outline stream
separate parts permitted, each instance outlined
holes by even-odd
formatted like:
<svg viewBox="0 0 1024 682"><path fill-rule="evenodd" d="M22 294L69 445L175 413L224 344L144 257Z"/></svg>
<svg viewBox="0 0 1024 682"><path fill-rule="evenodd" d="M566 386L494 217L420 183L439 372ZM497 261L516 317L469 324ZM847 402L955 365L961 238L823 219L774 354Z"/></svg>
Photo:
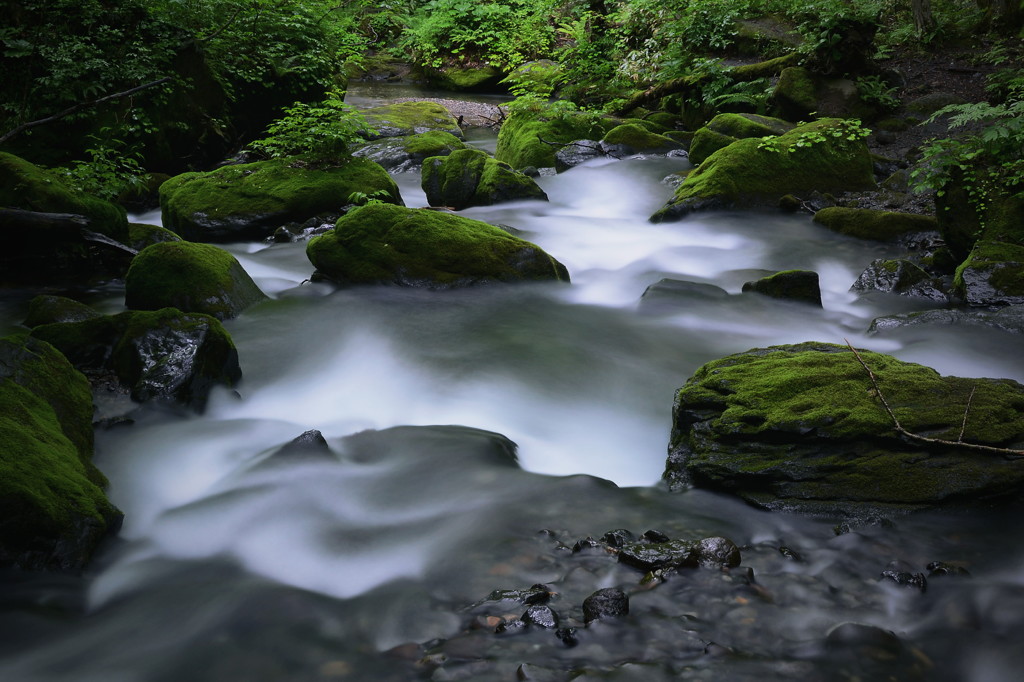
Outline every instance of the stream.
<svg viewBox="0 0 1024 682"><path fill-rule="evenodd" d="M933 367L945 375L1024 378L1019 336L976 326L918 326L871 336L865 331L875 316L927 308L928 301L848 290L871 260L899 254L898 248L832 234L802 214L716 211L657 226L646 220L673 192L664 178L689 166L684 157L594 161L538 181L551 200L466 209L463 215L511 227L565 264L573 283L509 285L445 291L311 284L304 243L226 245L271 299L226 324L237 345L244 376L236 391L218 390L201 416L143 408L129 425L97 431L96 464L110 478L109 496L125 514L124 528L82 576L7 574L0 588L0 680L55 681L569 679L550 671L587 669L580 680L746 679L873 679L1017 680L1024 656L1017 637L1024 622L1024 519L1019 510L957 515L922 513L836 533L837 521L755 510L729 497L696 490L672 494L658 485L665 461L674 391L706 361L752 348L812 340L855 345ZM598 553L570 551L576 540L619 528L686 538L725 535L741 548L744 571L697 570L652 589L639 589L641 574ZM472 606L497 589L523 589L539 582L558 594L550 604L567 621L579 618L582 599L596 589L619 586L632 594L629 617L580 630L576 647L544 631L504 637L474 626ZM743 283L777 270L814 269L821 277L823 309L739 293ZM894 559L922 573L933 560L964 566L972 576L933 578L924 592L878 579ZM335 457L283 459L270 454L310 428L323 432ZM717 298L650 287L666 279L713 284L732 295ZM396 175L406 206L426 205L417 172ZM851 643L833 634L835 626L852 621L880 628ZM107 313L122 309L123 293L114 286L91 301ZM22 301L0 306L4 330L21 320ZM480 133L470 143L493 151L494 135ZM378 95L356 90L352 101L364 106ZM159 224L159 211L132 219Z"/></svg>

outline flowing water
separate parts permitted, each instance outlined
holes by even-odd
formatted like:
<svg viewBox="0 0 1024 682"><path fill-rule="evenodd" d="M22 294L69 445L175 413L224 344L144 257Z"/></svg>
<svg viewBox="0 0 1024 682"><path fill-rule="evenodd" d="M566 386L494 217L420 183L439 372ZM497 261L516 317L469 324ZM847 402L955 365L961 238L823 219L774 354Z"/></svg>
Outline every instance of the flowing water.
<svg viewBox="0 0 1024 682"><path fill-rule="evenodd" d="M854 344L934 367L943 374L1024 378L1018 338L983 327L918 327L871 337L865 331L874 316L926 307L918 300L850 294L849 287L870 260L897 253L894 248L835 235L800 215L719 212L654 226L646 218L672 194L663 178L688 166L682 157L596 161L539 181L551 199L464 210L467 216L512 227L567 265L573 284L529 284L435 292L381 287L344 289L306 282L312 270L301 244L237 244L228 246L271 299L229 322L245 376L236 392L219 390L201 417L143 409L132 424L98 432L96 464L110 477L110 497L125 513L125 526L84 577L8 575L0 597L0 680L255 680L516 679L515 665L592 669L586 679L780 679L827 671L837 653L822 644L831 628L849 620L897 633L897 653L881 644L880 660L932 680L1015 680L1024 656L1015 645L1024 612L1024 558L1019 511L967 516L919 515L836 535L833 520L761 512L702 490L671 495L658 485L665 459L674 391L705 361L754 347L811 340ZM739 544L757 585L725 586L727 576L700 568L685 580L640 591L640 575L602 556L569 553L573 541L616 528L661 530L673 537L727 536ZM496 589L524 588L543 582L561 595L552 605L570 619L590 591L617 585L634 592L630 618L616 627L588 628L571 649L545 633L513 638L466 632L467 608ZM823 310L739 293L743 283L769 271L813 268L821 277ZM881 570L898 558L919 572L936 559L965 565L973 577L932 580L926 593L878 580ZM402 644L450 638L476 648L465 660L490 665L477 673L450 650L441 669L380 653ZM335 456L282 461L269 453L311 428L323 432ZM714 284L732 294L728 298L643 293L664 278ZM417 173L396 176L407 206L426 205ZM116 311L122 300L117 289L97 294L99 306ZM0 308L5 329L18 320L23 300ZM473 142L493 150L493 135Z"/></svg>

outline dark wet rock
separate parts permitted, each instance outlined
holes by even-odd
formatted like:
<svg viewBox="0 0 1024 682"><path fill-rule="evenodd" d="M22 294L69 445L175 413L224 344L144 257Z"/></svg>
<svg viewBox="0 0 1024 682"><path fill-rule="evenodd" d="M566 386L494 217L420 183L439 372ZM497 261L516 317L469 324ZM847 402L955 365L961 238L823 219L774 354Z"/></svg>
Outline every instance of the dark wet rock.
<svg viewBox="0 0 1024 682"><path fill-rule="evenodd" d="M953 325L959 326L964 325L986 326L1017 334L1024 334L1024 305L1014 305L994 310L962 309L946 309L922 311L881 317L874 319L868 329L869 333L882 333L909 326L926 325L936 325L940 326Z"/></svg>
<svg viewBox="0 0 1024 682"><path fill-rule="evenodd" d="M156 310L172 307L188 313L202 313L224 320L235 317L249 307L267 298L233 255L227 251L212 245L180 241L158 243L144 249L133 260L125 279L125 303L128 308L138 310Z"/></svg>
<svg viewBox="0 0 1024 682"><path fill-rule="evenodd" d="M107 479L93 465L92 399L88 382L51 344L23 335L0 338L0 525L0 566L31 570L81 570L104 539L119 528L122 516L102 491Z"/></svg>
<svg viewBox="0 0 1024 682"><path fill-rule="evenodd" d="M978 241L967 260L957 269L955 287L969 305L976 306L1015 305L1024 304L1024 246L1002 242Z"/></svg>
<svg viewBox="0 0 1024 682"><path fill-rule="evenodd" d="M665 278L647 287L638 303L642 310L652 312L663 310L681 309L693 301L716 301L728 298L729 294L725 289L711 284Z"/></svg>
<svg viewBox="0 0 1024 682"><path fill-rule="evenodd" d="M744 283L742 289L743 293L752 292L779 299L797 301L821 307L821 296L818 273L812 271L796 270L781 271L759 280Z"/></svg>
<svg viewBox="0 0 1024 682"><path fill-rule="evenodd" d="M534 605L529 607L525 613L521 616L521 620L528 624L550 629L558 628L559 620L557 615L548 605Z"/></svg>
<svg viewBox="0 0 1024 682"><path fill-rule="evenodd" d="M583 615L586 623L601 619L622 617L629 613L629 597L619 588L606 588L597 591L586 598L583 603Z"/></svg>
<svg viewBox="0 0 1024 682"><path fill-rule="evenodd" d="M632 532L626 529L617 529L606 532L602 535L601 540L608 545L612 547L619 548L636 541L636 539Z"/></svg>
<svg viewBox="0 0 1024 682"><path fill-rule="evenodd" d="M739 548L730 540L723 537L709 537L701 540L697 548L699 564L706 567L726 567L731 568L739 566L741 562L741 554Z"/></svg>
<svg viewBox="0 0 1024 682"><path fill-rule="evenodd" d="M457 210L475 206L484 206L518 200L547 200L547 196L532 178L513 170L508 164L498 161L480 149L462 149L445 156L428 158L423 162L422 185L430 205L449 207Z"/></svg>
<svg viewBox="0 0 1024 682"><path fill-rule="evenodd" d="M233 386L241 377L237 351L228 333L217 319L207 315L183 312L172 307L154 311L133 311L81 321L42 325L32 330L32 336L52 344L99 386L110 376L129 392L135 401L166 400L181 403L202 410L213 387L219 385Z"/></svg>
<svg viewBox="0 0 1024 682"><path fill-rule="evenodd" d="M401 204L402 200L397 186L389 174L379 165L367 159L356 158L323 167L314 167L294 157L222 167L205 173L193 172L175 176L161 185L160 192L163 224L185 239L197 242L232 242L261 239L271 236L278 227L289 222L301 222L326 212L338 212L357 192L391 203Z"/></svg>
<svg viewBox="0 0 1024 682"><path fill-rule="evenodd" d="M551 597L551 593L547 586L541 584L537 584L527 589L496 590L492 591L487 598L472 605L469 610L473 612L488 612L509 609L516 605L524 604L533 606L543 604L549 601Z"/></svg>
<svg viewBox="0 0 1024 682"><path fill-rule="evenodd" d="M888 242L893 241L904 235L922 232L938 232L938 221L932 216L868 209L841 207L825 207L814 214L814 221L835 232L864 239Z"/></svg>
<svg viewBox="0 0 1024 682"><path fill-rule="evenodd" d="M927 580L922 572L913 573L913 568L905 562L899 561L892 561L881 574L882 579L903 587L918 589L922 592L927 591Z"/></svg>
<svg viewBox="0 0 1024 682"><path fill-rule="evenodd" d="M103 316L98 311L85 304L66 297L51 295L40 295L32 299L29 303L27 315L23 323L26 327L32 328L45 324L65 322L77 322Z"/></svg>
<svg viewBox="0 0 1024 682"><path fill-rule="evenodd" d="M276 450L271 456L275 459L313 458L332 457L329 445L320 431L313 429L305 432Z"/></svg>
<svg viewBox="0 0 1024 682"><path fill-rule="evenodd" d="M635 543L620 548L618 558L620 562L645 572L664 568L697 567L700 557L700 544L692 541L674 540L663 542Z"/></svg>
<svg viewBox="0 0 1024 682"><path fill-rule="evenodd" d="M647 542L660 543L668 542L672 539L666 534L659 530L653 529L649 529L642 534L642 540Z"/></svg>
<svg viewBox="0 0 1024 682"><path fill-rule="evenodd" d="M367 430L345 437L341 444L344 455L348 460L367 463L411 459L418 464L431 467L434 475L453 475L464 470L468 467L482 465L513 468L518 468L517 445L505 436L494 432L457 425L431 425L427 426L401 426L378 430Z"/></svg>
<svg viewBox="0 0 1024 682"><path fill-rule="evenodd" d="M579 640L576 628L569 627L567 628L560 628L556 630L555 635L561 641L563 645L569 648L575 647L579 644Z"/></svg>
<svg viewBox="0 0 1024 682"><path fill-rule="evenodd" d="M785 546L781 546L778 550L781 555L785 558L789 560L798 562L803 561L801 555L794 550Z"/></svg>
<svg viewBox="0 0 1024 682"><path fill-rule="evenodd" d="M868 649L876 655L882 653L890 655L900 655L905 647L899 637L890 631L874 626L851 622L845 622L837 625L828 632L825 639L827 649Z"/></svg>
<svg viewBox="0 0 1024 682"><path fill-rule="evenodd" d="M878 291L928 299L939 302L946 302L950 298L943 289L942 282L911 261L903 259L879 259L872 262L862 273L851 287L851 291L863 292L868 291Z"/></svg>
<svg viewBox="0 0 1024 682"><path fill-rule="evenodd" d="M576 140L563 146L555 152L555 169L561 172L590 160L604 156L605 152L601 148L597 140Z"/></svg>
<svg viewBox="0 0 1024 682"><path fill-rule="evenodd" d="M455 151L466 148L465 143L450 132L439 130L401 137L388 137L367 143L354 151L353 156L366 158L378 164L386 170L392 173L408 171L420 167L426 158L446 156Z"/></svg>
<svg viewBox="0 0 1024 682"><path fill-rule="evenodd" d="M826 192L851 191L874 188L875 184L871 160L864 140L850 141L840 133L843 122L837 119L821 119L800 126L766 143L758 138L741 139L717 151L687 176L668 203L650 218L655 222L677 220L694 211L720 207L778 206L779 198L787 194L802 195L813 191ZM804 135L822 136L825 141L797 148Z"/></svg>
<svg viewBox="0 0 1024 682"><path fill-rule="evenodd" d="M308 243L306 253L316 269L314 279L325 280L344 285L383 284L441 289L502 282L555 280L568 281L568 272L561 264L534 244L515 237L492 225L449 213L420 209L412 209L386 204L371 204L359 208L342 217L331 232L315 238Z"/></svg>
<svg viewBox="0 0 1024 682"><path fill-rule="evenodd" d="M970 577L970 573L965 567L945 562L938 561L929 563L926 567L929 572L927 576L933 578L950 577Z"/></svg>
<svg viewBox="0 0 1024 682"><path fill-rule="evenodd" d="M946 443L927 443L901 436L878 399L867 372L848 347L810 342L802 344L755 349L703 365L677 394L665 477L674 490L690 485L732 493L757 506L769 509L858 516L929 508L967 506L1019 499L1024 474L1017 462L993 453L972 451L956 444L962 429L964 442L1006 448L1024 445L1024 386L1010 380L944 377L929 368L868 351L860 351L861 358L870 367L885 398L907 432L926 435ZM965 426L964 414L970 398L971 404Z"/></svg>
<svg viewBox="0 0 1024 682"><path fill-rule="evenodd" d="M573 554L588 551L605 551L605 544L589 536L579 540L573 545L572 550Z"/></svg>
<svg viewBox="0 0 1024 682"><path fill-rule="evenodd" d="M523 632L528 628L529 624L521 619L505 620L495 628L495 633L500 634L517 634Z"/></svg>

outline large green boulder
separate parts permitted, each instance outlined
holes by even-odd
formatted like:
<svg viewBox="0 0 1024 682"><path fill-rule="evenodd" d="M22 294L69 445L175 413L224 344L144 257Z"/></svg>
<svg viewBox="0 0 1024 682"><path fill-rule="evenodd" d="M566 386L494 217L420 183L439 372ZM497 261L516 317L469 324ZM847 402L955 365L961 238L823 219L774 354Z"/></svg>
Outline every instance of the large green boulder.
<svg viewBox="0 0 1024 682"><path fill-rule="evenodd" d="M791 120L802 120L808 118L817 108L818 101L814 76L807 68L800 66L792 66L782 70L772 94L773 103L783 118Z"/></svg>
<svg viewBox="0 0 1024 682"><path fill-rule="evenodd" d="M0 566L27 569L81 569L106 535L118 529L122 516L104 495L105 478L93 465L92 399L88 381L51 344L23 335L0 338Z"/></svg>
<svg viewBox="0 0 1024 682"><path fill-rule="evenodd" d="M758 507L822 514L874 514L931 508L987 505L995 501L1019 499L1024 491L1024 467L1001 451L970 448L967 444L1008 449L1024 448L1024 385L1008 380L944 377L929 368L870 351L858 351L864 363L846 346L811 342L755 349L716 360L701 367L677 393L665 479L676 490L690 485L731 493ZM882 402L882 397L905 432L899 432ZM878 382L875 387L865 363Z"/></svg>
<svg viewBox="0 0 1024 682"><path fill-rule="evenodd" d="M503 124L499 132L495 156L498 160L508 163L512 168L521 169L528 167L549 168L556 166L555 154L561 146L579 140L599 140L610 130L620 124L621 120L605 117L598 117L589 113L574 111L551 112L540 106L533 110L524 109L513 112Z"/></svg>
<svg viewBox="0 0 1024 682"><path fill-rule="evenodd" d="M261 239L271 235L277 227L290 222L302 222L319 214L336 212L351 202L350 195L359 192L391 202L401 203L400 193L392 178L377 164L367 159L353 158L331 166L312 166L298 158L286 158L223 167L209 172L184 173L168 180L159 188L163 225L185 239L198 242L229 242Z"/></svg>
<svg viewBox="0 0 1024 682"><path fill-rule="evenodd" d="M506 74L497 67L485 64L477 67L453 65L427 69L426 74L430 83L443 89L447 90L469 92L483 92L499 90L501 82Z"/></svg>
<svg viewBox="0 0 1024 682"><path fill-rule="evenodd" d="M514 170L508 165L493 158L484 151L476 149L462 149L445 156L427 158L423 163L421 185L426 194L429 205L450 207L458 210L473 206L482 206L517 200L547 200L547 196L532 178Z"/></svg>
<svg viewBox="0 0 1024 682"><path fill-rule="evenodd" d="M237 351L229 334L218 320L208 315L181 312L173 307L154 311L131 311L74 322L44 324L33 328L31 335L56 347L80 371L86 374L100 391L118 386L134 400L140 402L154 400L184 404L202 411L212 388L218 385L233 386L241 377Z"/></svg>
<svg viewBox="0 0 1024 682"><path fill-rule="evenodd" d="M426 158L447 155L457 150L466 148L467 144L447 131L430 131L422 133L400 137L381 138L361 145L353 152L354 156L366 158L377 163L390 172L400 172L412 169L421 164Z"/></svg>
<svg viewBox="0 0 1024 682"><path fill-rule="evenodd" d="M885 242L895 240L904 235L922 232L933 232L938 230L938 221L933 216L859 208L837 207L827 207L816 212L813 221L833 231L858 238Z"/></svg>
<svg viewBox="0 0 1024 682"><path fill-rule="evenodd" d="M715 208L777 205L781 196L815 191L833 192L874 188L873 165L865 143L845 122L837 119L823 119L796 128L782 135L766 141L756 138L741 139L715 152L690 174L676 190L674 198L651 217L656 222L678 219L696 210Z"/></svg>
<svg viewBox="0 0 1024 682"><path fill-rule="evenodd" d="M970 255L956 270L954 286L965 301L972 306L1014 305L1024 303L1024 246L1008 243L984 240L976 243Z"/></svg>
<svg viewBox="0 0 1024 682"><path fill-rule="evenodd" d="M367 136L370 140L382 138L406 136L434 131L446 132L460 139L464 139L464 135L457 121L446 108L434 102L420 101L403 102L367 109L362 112L366 123L374 132Z"/></svg>
<svg viewBox="0 0 1024 682"><path fill-rule="evenodd" d="M220 320L233 318L247 308L267 298L232 254L214 245L179 241L169 241L153 244L143 249L132 261L125 279L125 303L128 308L138 310L156 310L169 307L177 308L185 312L196 312L211 315Z"/></svg>
<svg viewBox="0 0 1024 682"><path fill-rule="evenodd" d="M693 135L689 149L689 159L696 167L714 152L727 146L738 139L773 136L781 135L793 129L795 125L779 119L753 114L723 113L717 115L705 126L697 130Z"/></svg>
<svg viewBox="0 0 1024 682"><path fill-rule="evenodd" d="M618 125L607 132L600 142L602 150L614 156L622 156L642 153L655 154L663 154L683 148L683 144L651 129L657 127L652 124L631 123Z"/></svg>
<svg viewBox="0 0 1024 682"><path fill-rule="evenodd" d="M88 195L68 187L56 175L12 154L0 152L0 208L10 208L42 213L71 214L83 216L87 222L86 228L124 243L128 236L128 223L124 209L114 204ZM5 244L9 241L5 234Z"/></svg>
<svg viewBox="0 0 1024 682"><path fill-rule="evenodd" d="M315 238L307 244L307 255L316 269L314 279L326 280L345 285L386 284L440 289L487 283L540 280L569 281L565 267L538 247L489 224L444 212L422 209L412 209L385 204L371 204L348 213L338 221L333 231Z"/></svg>

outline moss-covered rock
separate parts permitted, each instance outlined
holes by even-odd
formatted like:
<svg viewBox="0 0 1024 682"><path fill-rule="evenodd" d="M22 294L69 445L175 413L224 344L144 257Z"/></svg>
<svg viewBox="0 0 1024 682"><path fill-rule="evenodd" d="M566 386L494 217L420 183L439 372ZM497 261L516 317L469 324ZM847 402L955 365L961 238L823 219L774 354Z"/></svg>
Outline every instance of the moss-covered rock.
<svg viewBox="0 0 1024 682"><path fill-rule="evenodd" d="M354 156L366 158L377 163L390 172L400 172L411 169L419 165L428 157L445 156L457 150L466 148L466 144L461 140L450 133L443 131L432 131L403 137L393 137L383 138L364 144L353 152Z"/></svg>
<svg viewBox="0 0 1024 682"><path fill-rule="evenodd" d="M452 214L424 209L411 209L384 204L363 206L341 218L331 232L311 240L307 246L307 255L317 270L313 277L345 285L366 284L387 284L436 288L449 288L485 283L531 280L550 280L569 281L568 273L561 264L538 247L491 225Z"/></svg>
<svg viewBox="0 0 1024 682"><path fill-rule="evenodd" d="M87 380L55 348L39 340L20 335L0 339L0 565L31 569L80 569L88 560L102 539L120 526L121 514L104 495L105 478L92 464L93 444L92 419L93 405Z"/></svg>
<svg viewBox="0 0 1024 682"><path fill-rule="evenodd" d="M155 244L145 248L133 260L125 280L125 301L128 308L139 310L155 310L171 307L187 312L205 313L222 320L234 317L248 307L267 299L232 254L216 246L182 241L169 242Z"/></svg>
<svg viewBox="0 0 1024 682"><path fill-rule="evenodd" d="M880 513L962 505L985 505L996 500L1020 499L1024 470L1014 461L995 453L972 450L955 444L963 428L963 442L1006 448L1024 447L1024 386L1009 380L944 377L929 368L868 351L860 352L894 414L908 432L954 443L925 443L900 435L880 401L866 370L846 346L810 342L804 344L756 349L710 362L699 369L676 395L670 448L665 477L674 489L691 485L730 492L761 508L828 514Z"/></svg>
<svg viewBox="0 0 1024 682"><path fill-rule="evenodd" d="M500 68L490 65L472 67L468 66L451 65L437 68L431 68L426 71L427 77L431 84L447 90L470 92L485 92L499 90L501 81L507 76Z"/></svg>
<svg viewBox="0 0 1024 682"><path fill-rule="evenodd" d="M817 107L816 87L813 75L808 69L798 66L785 68L780 74L779 79L772 94L772 99L782 118L795 121L806 119Z"/></svg>
<svg viewBox="0 0 1024 682"><path fill-rule="evenodd" d="M173 241L182 241L181 237L172 231L162 227L154 225L137 223L130 223L128 240L125 244L136 251L140 251L150 245L162 242Z"/></svg>
<svg viewBox="0 0 1024 682"><path fill-rule="evenodd" d="M689 155L691 163L698 165L714 152L727 146L737 139L758 138L781 135L793 129L796 125L783 120L754 114L724 113L717 115L705 126L696 131L690 144Z"/></svg>
<svg viewBox="0 0 1024 682"><path fill-rule="evenodd" d="M528 167L547 168L556 167L555 156L559 146L578 140L599 139L622 121L616 119L599 117L584 112L564 112L558 115L546 115L543 110L533 111L514 111L503 124L499 132L495 158L508 164L517 170Z"/></svg>
<svg viewBox="0 0 1024 682"><path fill-rule="evenodd" d="M819 277L816 272L800 270L789 270L775 273L761 279L744 283L741 291L756 293L774 298L808 303L822 307Z"/></svg>
<svg viewBox="0 0 1024 682"><path fill-rule="evenodd" d="M867 209L840 207L827 207L816 212L813 221L833 231L858 238L880 241L892 241L904 235L922 232L933 232L938 230L938 221L932 216Z"/></svg>
<svg viewBox="0 0 1024 682"><path fill-rule="evenodd" d="M387 137L399 137L435 131L446 132L460 139L465 138L457 121L445 107L433 102L419 101L417 102L403 102L367 109L362 112L367 123L375 132L367 136L371 140Z"/></svg>
<svg viewBox="0 0 1024 682"><path fill-rule="evenodd" d="M241 377L237 351L228 333L218 320L208 315L183 312L173 307L154 311L130 311L114 315L106 315L77 322L46 324L34 328L31 334L57 348L81 371L90 377L99 390L108 390L112 382L123 387L135 401L164 400L190 405L199 411L204 407L210 391L217 385L233 386Z"/></svg>
<svg viewBox="0 0 1024 682"><path fill-rule="evenodd" d="M163 225L185 239L200 242L226 242L260 239L271 235L276 228L287 222L302 222L321 213L337 211L350 202L349 197L356 192L371 194L384 193L383 200L401 204L400 193L392 178L377 164L366 159L354 158L333 167L311 167L300 159L290 158L227 166L205 173L185 173L166 181L160 189Z"/></svg>
<svg viewBox="0 0 1024 682"><path fill-rule="evenodd" d="M713 153L728 146L737 140L735 137L714 131L706 126L694 131L688 150L688 158L693 165L698 166L706 160Z"/></svg>
<svg viewBox="0 0 1024 682"><path fill-rule="evenodd" d="M127 239L128 225L125 210L116 205L72 189L63 184L60 179L49 172L21 158L8 153L0 152L0 207L21 209L34 212L75 214L83 216L88 220L88 229L103 234L122 243Z"/></svg>
<svg viewBox="0 0 1024 682"><path fill-rule="evenodd" d="M766 144L758 138L741 139L714 153L692 172L676 190L674 198L651 218L656 222L677 219L695 210L717 207L776 206L783 195L807 193L812 191L831 192L873 188L874 184L872 160L862 139L848 140L843 128L843 122L835 119L823 119L797 127Z"/></svg>
<svg viewBox="0 0 1024 682"><path fill-rule="evenodd" d="M1013 305L1024 303L1024 246L985 240L977 243L969 257L957 268L955 278L955 288L968 304L974 306Z"/></svg>
<svg viewBox="0 0 1024 682"><path fill-rule="evenodd" d="M445 156L427 158L423 164L421 183L430 206L443 206L459 209L475 206L481 206L516 200L547 200L547 196L532 178L513 170L509 165L496 160L483 151L475 149L462 149Z"/></svg>
<svg viewBox="0 0 1024 682"><path fill-rule="evenodd" d="M684 148L681 143L657 132L651 130L653 124L646 124L630 122L619 125L609 130L601 140L601 147L608 153L618 156L642 153L653 154L663 154Z"/></svg>
<svg viewBox="0 0 1024 682"><path fill-rule="evenodd" d="M40 295L30 300L24 325L30 328L45 324L64 322L75 322L100 317L101 313L89 306L76 300L65 297L53 295Z"/></svg>
<svg viewBox="0 0 1024 682"><path fill-rule="evenodd" d="M863 292L870 291L879 291L907 296L919 297L941 302L948 301L948 295L941 282L918 265L906 259L879 259L872 262L862 273L851 287L851 291Z"/></svg>

